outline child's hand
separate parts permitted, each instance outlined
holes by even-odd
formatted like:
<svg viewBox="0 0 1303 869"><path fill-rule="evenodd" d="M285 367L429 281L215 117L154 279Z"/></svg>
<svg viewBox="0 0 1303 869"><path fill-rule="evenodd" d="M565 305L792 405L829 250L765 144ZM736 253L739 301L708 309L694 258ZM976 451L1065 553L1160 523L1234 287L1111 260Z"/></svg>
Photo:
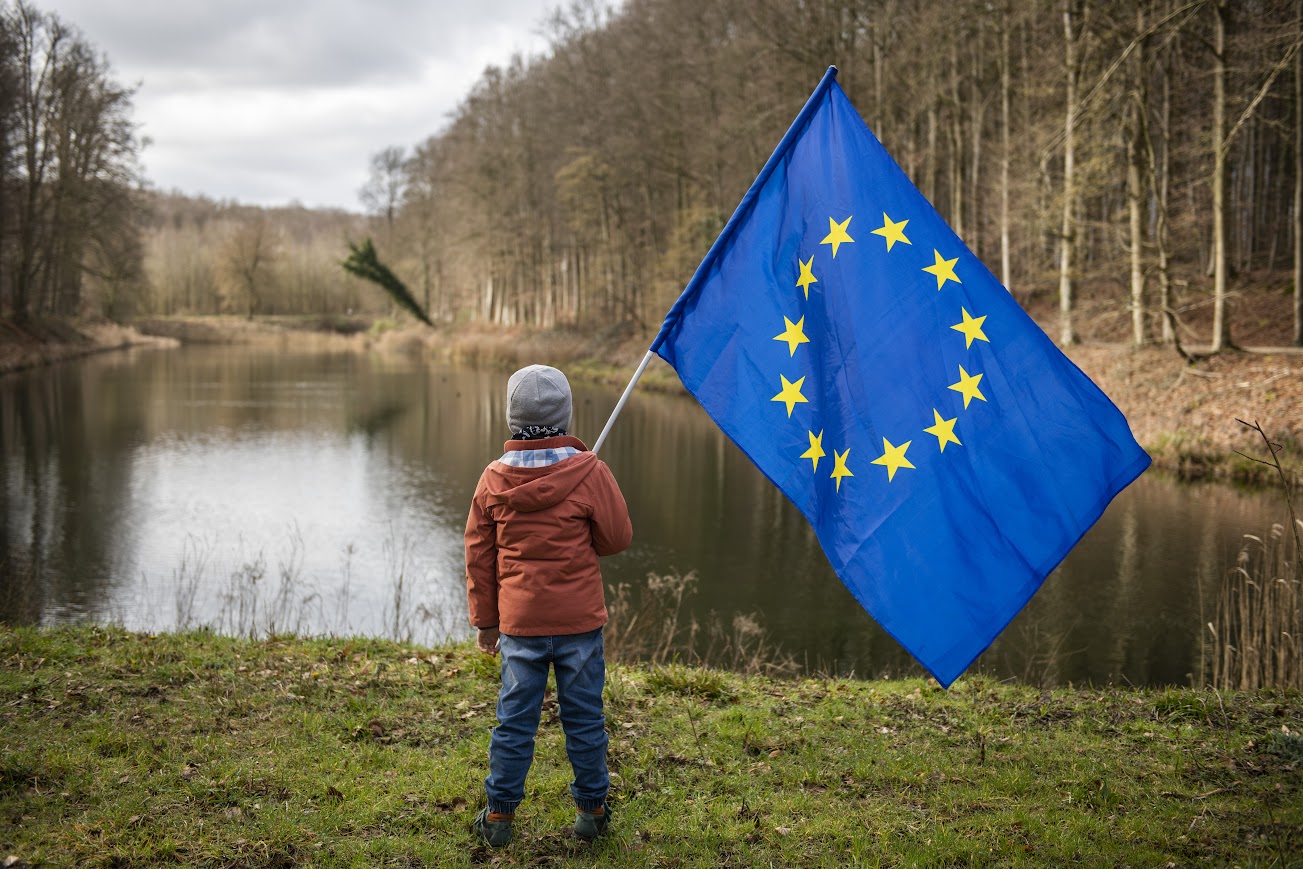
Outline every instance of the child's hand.
<svg viewBox="0 0 1303 869"><path fill-rule="evenodd" d="M488 629L479 629L477 632L476 645L479 650L491 656L497 656L500 631L496 628L490 628Z"/></svg>

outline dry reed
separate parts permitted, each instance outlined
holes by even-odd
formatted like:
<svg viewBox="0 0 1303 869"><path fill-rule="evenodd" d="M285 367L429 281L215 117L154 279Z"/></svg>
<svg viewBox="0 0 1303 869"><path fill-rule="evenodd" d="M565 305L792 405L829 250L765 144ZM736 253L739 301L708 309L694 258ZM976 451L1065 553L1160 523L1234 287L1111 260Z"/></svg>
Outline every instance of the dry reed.
<svg viewBox="0 0 1303 869"><path fill-rule="evenodd" d="M1235 566L1227 574L1218 593L1215 617L1206 625L1211 641L1204 648L1204 672L1212 688L1245 691L1262 688L1303 688L1303 578L1300 556L1303 552L1303 524L1294 511L1292 482L1279 461L1280 445L1272 442L1259 424L1241 423L1263 436L1272 460L1250 459L1275 468L1282 487L1288 524L1274 524L1266 536L1246 535Z"/></svg>
<svg viewBox="0 0 1303 869"><path fill-rule="evenodd" d="M707 618L705 626L685 610L688 599L695 593L696 574L660 574L648 573L646 585L635 589L625 582L608 588L607 605L609 620L604 633L605 648L611 660L663 664L683 662L748 674L764 673L773 675L791 673L798 670L795 659L774 645L756 614L735 614L726 625L713 611Z"/></svg>
<svg viewBox="0 0 1303 869"><path fill-rule="evenodd" d="M1300 594L1301 581L1295 537L1276 523L1266 536L1246 535L1235 567L1229 571L1218 597L1215 620L1207 625L1211 638L1209 667L1212 687L1220 689L1247 690L1262 688L1303 688L1303 598Z"/></svg>

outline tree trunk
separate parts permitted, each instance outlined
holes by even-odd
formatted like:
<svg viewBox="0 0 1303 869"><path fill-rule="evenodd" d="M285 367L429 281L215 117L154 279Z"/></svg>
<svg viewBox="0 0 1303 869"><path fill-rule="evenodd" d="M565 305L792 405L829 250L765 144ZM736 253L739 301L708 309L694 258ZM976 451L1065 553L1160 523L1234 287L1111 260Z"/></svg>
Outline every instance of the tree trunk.
<svg viewBox="0 0 1303 869"><path fill-rule="evenodd" d="M965 230L964 211L964 180L962 176L963 124L962 103L959 84L960 78L959 61L957 49L952 43L950 58L951 71L950 88L950 106L951 112L950 137L950 146L948 158L948 171L950 191L950 222L956 234L971 246L971 239Z"/></svg>
<svg viewBox="0 0 1303 869"><path fill-rule="evenodd" d="M1143 255L1143 142L1147 108L1143 46L1137 46L1133 63L1135 71L1135 87L1130 110L1131 122L1128 126L1128 161L1127 182L1130 246L1130 272L1132 323L1132 343L1136 348L1148 343L1145 318ZM1137 34L1143 33L1145 25L1143 9L1136 9Z"/></svg>
<svg viewBox="0 0 1303 869"><path fill-rule="evenodd" d="M1073 267L1075 224L1075 174L1074 130L1078 108L1077 101L1077 35L1074 30L1073 15L1073 4L1070 0L1064 5L1063 20L1065 41L1066 95L1062 226L1061 231L1059 296L1060 306L1060 345L1069 346L1077 340L1073 324Z"/></svg>
<svg viewBox="0 0 1303 869"><path fill-rule="evenodd" d="M1009 20L1008 9L1006 5L1006 18L1001 38L1001 175L1000 216L1001 278L1006 290L1013 292L1011 268L1010 229L1010 168L1011 156L1010 133L1010 93L1011 89Z"/></svg>
<svg viewBox="0 0 1303 869"><path fill-rule="evenodd" d="M52 155L47 134L45 117L49 95L49 82L59 59L64 34L61 28L52 27L42 58L40 42L42 28L50 26L34 8L19 3L16 9L19 26L21 92L19 96L22 129L21 146L25 174L21 182L22 201L18 211L18 261L14 276L14 316L21 321L32 315L33 304L42 305L48 300L36 294L40 291L42 231L45 222L44 205L46 178Z"/></svg>
<svg viewBox="0 0 1303 869"><path fill-rule="evenodd" d="M1161 121L1162 143L1162 154L1158 193L1158 218L1156 232L1159 264L1160 306L1163 313L1162 322L1162 343L1167 344L1177 343L1175 324L1175 301L1172 294L1171 274L1168 244L1170 182L1171 114L1171 82L1170 71L1165 67L1163 73L1163 97Z"/></svg>
<svg viewBox="0 0 1303 869"><path fill-rule="evenodd" d="M982 219L981 172L986 105L988 104L974 93L970 103L972 112L970 120L971 125L970 134L971 147L970 162L969 193L968 197L970 248L981 258L984 252L982 227L985 223ZM973 80L976 84L979 80L984 31L980 30L975 41L976 50L973 55Z"/></svg>
<svg viewBox="0 0 1303 869"><path fill-rule="evenodd" d="M1130 276L1132 319L1132 344L1137 347L1148 343L1145 325L1145 310L1143 260L1142 173L1139 141L1129 143L1132 157L1129 162L1127 176L1130 247Z"/></svg>
<svg viewBox="0 0 1303 869"><path fill-rule="evenodd" d="M1227 283L1226 195L1225 186L1226 167L1225 128L1226 92L1225 36L1226 0L1218 0L1213 4L1214 16L1214 65L1213 76L1214 92L1212 126L1213 169L1212 186L1213 232L1212 246L1214 286L1214 306L1211 351L1215 353L1233 346L1226 309Z"/></svg>
<svg viewBox="0 0 1303 869"><path fill-rule="evenodd" d="M874 132L880 141L887 141L887 131L885 127L885 116L883 98L884 69L882 24L878 23L874 27L871 43L872 51L874 99L873 111L874 115Z"/></svg>
<svg viewBox="0 0 1303 869"><path fill-rule="evenodd" d="M925 159L925 179L926 189L925 194L929 201L935 205L937 201L937 129L938 125L937 108L934 100L927 113L927 143Z"/></svg>
<svg viewBox="0 0 1303 869"><path fill-rule="evenodd" d="M1295 122L1294 137L1294 167L1295 177L1293 207L1294 262L1294 292L1293 296L1294 318L1293 345L1303 347L1303 54L1296 53L1294 61L1295 88L1294 97ZM1303 0L1296 4L1296 40L1303 42Z"/></svg>

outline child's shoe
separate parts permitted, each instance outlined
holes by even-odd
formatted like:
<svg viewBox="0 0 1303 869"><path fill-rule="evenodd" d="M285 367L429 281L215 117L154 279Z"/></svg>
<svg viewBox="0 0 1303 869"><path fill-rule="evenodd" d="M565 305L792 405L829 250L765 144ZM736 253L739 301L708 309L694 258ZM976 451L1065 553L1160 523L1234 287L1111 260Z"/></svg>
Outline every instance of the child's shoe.
<svg viewBox="0 0 1303 869"><path fill-rule="evenodd" d="M591 841L595 839L607 829L610 817L610 806L605 802L593 812L578 810L573 831L574 835L587 841Z"/></svg>
<svg viewBox="0 0 1303 869"><path fill-rule="evenodd" d="M486 806L474 820L473 829L479 835L492 847L503 847L511 842L514 814L508 814L490 813Z"/></svg>

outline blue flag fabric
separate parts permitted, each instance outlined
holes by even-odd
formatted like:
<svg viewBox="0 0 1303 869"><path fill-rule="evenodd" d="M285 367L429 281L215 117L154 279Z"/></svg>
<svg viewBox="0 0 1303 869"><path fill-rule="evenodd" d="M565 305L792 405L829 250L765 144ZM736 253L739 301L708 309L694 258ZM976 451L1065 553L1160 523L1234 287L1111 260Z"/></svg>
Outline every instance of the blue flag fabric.
<svg viewBox="0 0 1303 869"><path fill-rule="evenodd" d="M838 576L869 613L944 686L952 683L1009 623L1108 505L1150 462L1115 405L1062 353L949 227L878 142L837 84L833 67L820 83L670 312L651 349L669 363L716 423L805 515Z"/></svg>

